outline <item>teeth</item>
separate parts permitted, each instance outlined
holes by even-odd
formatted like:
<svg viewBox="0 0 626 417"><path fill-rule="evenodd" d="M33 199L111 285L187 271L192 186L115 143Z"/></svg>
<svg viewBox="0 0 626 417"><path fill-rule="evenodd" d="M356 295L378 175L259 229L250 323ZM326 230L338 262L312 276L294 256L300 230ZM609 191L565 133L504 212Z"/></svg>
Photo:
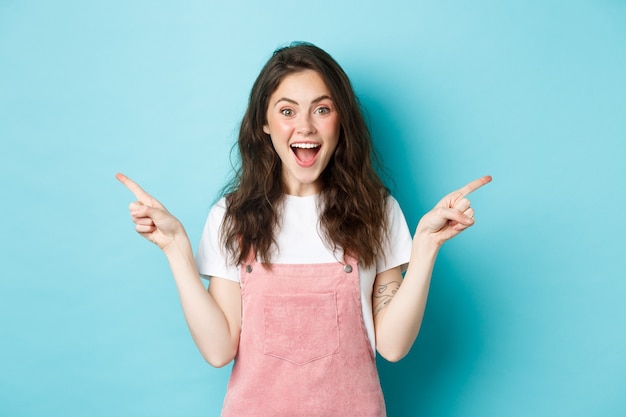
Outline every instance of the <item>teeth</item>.
<svg viewBox="0 0 626 417"><path fill-rule="evenodd" d="M316 148L320 146L319 144L309 143L294 143L296 144L292 144L291 147L296 148L311 149Z"/></svg>

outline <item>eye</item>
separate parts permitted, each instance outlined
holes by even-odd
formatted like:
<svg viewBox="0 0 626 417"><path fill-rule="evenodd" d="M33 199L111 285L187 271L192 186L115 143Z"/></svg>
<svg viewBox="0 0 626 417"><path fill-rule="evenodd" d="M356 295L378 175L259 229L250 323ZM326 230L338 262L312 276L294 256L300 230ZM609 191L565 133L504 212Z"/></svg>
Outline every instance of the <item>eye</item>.
<svg viewBox="0 0 626 417"><path fill-rule="evenodd" d="M294 111L292 109L288 108L283 108L285 109L281 109L280 112L283 116L285 116L289 117L294 115Z"/></svg>
<svg viewBox="0 0 626 417"><path fill-rule="evenodd" d="M326 114L330 113L331 109L329 107L325 106L320 106L314 111L318 114Z"/></svg>

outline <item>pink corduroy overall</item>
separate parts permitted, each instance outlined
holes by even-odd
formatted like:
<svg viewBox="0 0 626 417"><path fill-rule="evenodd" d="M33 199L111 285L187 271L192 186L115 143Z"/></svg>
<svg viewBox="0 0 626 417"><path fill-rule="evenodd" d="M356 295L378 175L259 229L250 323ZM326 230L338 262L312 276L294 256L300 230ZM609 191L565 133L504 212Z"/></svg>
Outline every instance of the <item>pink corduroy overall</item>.
<svg viewBox="0 0 626 417"><path fill-rule="evenodd" d="M354 259L348 259L346 264L336 263L299 265L273 264L271 269L265 269L262 264L252 260L241 267L242 325L239 346L222 411L222 417L384 417L386 412L373 352L365 328L362 317L358 268Z"/></svg>

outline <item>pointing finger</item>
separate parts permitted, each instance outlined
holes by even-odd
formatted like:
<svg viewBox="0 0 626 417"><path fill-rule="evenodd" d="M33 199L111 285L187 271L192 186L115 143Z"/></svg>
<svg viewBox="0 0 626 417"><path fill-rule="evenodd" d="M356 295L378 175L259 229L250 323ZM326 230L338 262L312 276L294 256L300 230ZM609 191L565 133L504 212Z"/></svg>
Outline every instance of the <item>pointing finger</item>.
<svg viewBox="0 0 626 417"><path fill-rule="evenodd" d="M147 202L153 198L142 189L139 185L129 178L123 174L119 173L115 175L119 181L131 191L138 201L143 202Z"/></svg>
<svg viewBox="0 0 626 417"><path fill-rule="evenodd" d="M116 178L131 191L138 200L138 204L161 209L165 210L165 207L157 200L149 194L142 189L139 185L123 174L119 173L116 174Z"/></svg>
<svg viewBox="0 0 626 417"><path fill-rule="evenodd" d="M471 182L466 185L457 191L464 197L488 183L492 181L492 176L484 176Z"/></svg>

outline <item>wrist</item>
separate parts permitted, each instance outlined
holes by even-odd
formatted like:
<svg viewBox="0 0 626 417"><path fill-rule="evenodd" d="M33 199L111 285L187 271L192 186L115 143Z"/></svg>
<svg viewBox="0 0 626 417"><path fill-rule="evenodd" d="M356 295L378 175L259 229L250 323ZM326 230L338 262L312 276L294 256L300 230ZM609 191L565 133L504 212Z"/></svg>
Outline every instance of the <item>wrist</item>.
<svg viewBox="0 0 626 417"><path fill-rule="evenodd" d="M169 243L165 247L161 248L168 259L175 258L183 256L184 257L193 256L193 254L190 242L185 230L181 227L180 231L174 234Z"/></svg>
<svg viewBox="0 0 626 417"><path fill-rule="evenodd" d="M423 257L434 258L437 256L438 252L441 247L443 242L440 242L434 238L432 234L425 231L418 226L413 239L413 245L412 247L413 255L419 255L419 258L425 258Z"/></svg>

